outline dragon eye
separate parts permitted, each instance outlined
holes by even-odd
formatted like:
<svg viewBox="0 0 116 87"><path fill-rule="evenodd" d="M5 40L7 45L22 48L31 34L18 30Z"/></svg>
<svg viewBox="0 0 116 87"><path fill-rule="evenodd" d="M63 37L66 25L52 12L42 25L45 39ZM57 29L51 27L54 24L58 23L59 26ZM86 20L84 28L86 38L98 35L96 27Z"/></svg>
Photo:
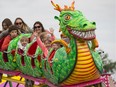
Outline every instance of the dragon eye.
<svg viewBox="0 0 116 87"><path fill-rule="evenodd" d="M70 15L66 15L65 18L65 20L70 20L71 18L71 16Z"/></svg>

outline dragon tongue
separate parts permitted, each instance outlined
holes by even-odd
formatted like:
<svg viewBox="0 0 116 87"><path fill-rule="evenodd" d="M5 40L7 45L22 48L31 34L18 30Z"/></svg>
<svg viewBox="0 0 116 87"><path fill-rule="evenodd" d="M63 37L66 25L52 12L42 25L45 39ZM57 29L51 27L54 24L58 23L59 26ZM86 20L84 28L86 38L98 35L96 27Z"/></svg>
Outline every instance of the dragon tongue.
<svg viewBox="0 0 116 87"><path fill-rule="evenodd" d="M67 30L70 31L71 29L71 27L67 27Z"/></svg>

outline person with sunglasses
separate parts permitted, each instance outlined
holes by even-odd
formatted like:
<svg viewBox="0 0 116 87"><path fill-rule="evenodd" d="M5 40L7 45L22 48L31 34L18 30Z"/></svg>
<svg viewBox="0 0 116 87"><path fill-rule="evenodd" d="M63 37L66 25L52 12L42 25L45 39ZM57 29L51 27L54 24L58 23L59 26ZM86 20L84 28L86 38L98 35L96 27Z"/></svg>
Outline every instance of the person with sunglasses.
<svg viewBox="0 0 116 87"><path fill-rule="evenodd" d="M15 19L14 25L18 27L19 28L18 32L19 30L19 33L32 33L32 28L31 30L25 22L24 22L22 18L19 17ZM0 35L0 39L1 39L6 36L8 35L8 29L6 30L2 33Z"/></svg>
<svg viewBox="0 0 116 87"><path fill-rule="evenodd" d="M54 34L52 33L54 33L54 29L52 28L49 29L49 31L44 29L43 25L40 21L36 21L33 26L33 32L31 36L30 41L35 41L36 40L36 36L37 37L43 32L47 32L50 36L51 34L51 39L54 40L55 38Z"/></svg>
<svg viewBox="0 0 116 87"><path fill-rule="evenodd" d="M32 29L30 29L28 25L24 22L22 18L19 17L15 19L14 25L16 25L19 29L20 27L20 32L23 33L32 33Z"/></svg>
<svg viewBox="0 0 116 87"><path fill-rule="evenodd" d="M45 32L45 30L42 23L40 21L36 21L33 25L33 32L31 36L30 41L35 41L37 36L41 33L44 32Z"/></svg>

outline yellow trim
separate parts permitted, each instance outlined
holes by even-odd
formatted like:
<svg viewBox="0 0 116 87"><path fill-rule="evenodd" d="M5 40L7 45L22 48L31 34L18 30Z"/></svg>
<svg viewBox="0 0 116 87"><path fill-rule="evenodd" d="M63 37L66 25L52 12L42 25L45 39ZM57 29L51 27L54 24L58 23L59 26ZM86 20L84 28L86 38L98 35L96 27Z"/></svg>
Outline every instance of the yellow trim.
<svg viewBox="0 0 116 87"><path fill-rule="evenodd" d="M94 61L92 60L94 59L89 59L91 60L82 61L78 61L78 64L81 65L82 64L83 65L88 64Z"/></svg>
<svg viewBox="0 0 116 87"><path fill-rule="evenodd" d="M77 70L73 70L75 71L71 74L74 74L78 76L79 75L85 75L93 73L96 69L95 67L93 70L86 72L82 72L78 71L77 73Z"/></svg>
<svg viewBox="0 0 116 87"><path fill-rule="evenodd" d="M87 61L93 57L90 55L86 56L87 57L83 56L82 56L78 58L78 61Z"/></svg>
<svg viewBox="0 0 116 87"><path fill-rule="evenodd" d="M94 65L94 62L91 63L86 65L80 65L78 64L74 67L77 68L87 68Z"/></svg>
<svg viewBox="0 0 116 87"><path fill-rule="evenodd" d="M80 79L73 80L69 79L61 84L63 85L64 84L65 85L76 84L87 81L90 80L88 81L94 80L95 77L96 79L100 77L99 76L97 73L97 76L95 72L95 75L93 75L89 76L88 78ZM94 76L94 78L92 77Z"/></svg>
<svg viewBox="0 0 116 87"><path fill-rule="evenodd" d="M78 57L91 55L90 52L85 52L87 53L80 53L79 52Z"/></svg>
<svg viewBox="0 0 116 87"><path fill-rule="evenodd" d="M95 65L92 66L87 68L79 68L81 69L78 68L74 71L77 71L84 72L89 71L97 67L93 66Z"/></svg>
<svg viewBox="0 0 116 87"><path fill-rule="evenodd" d="M82 82L94 80L96 77L96 79L100 77L100 76L97 71L98 70L95 70L92 75L85 77L73 77L71 74L70 78L69 78L64 82L62 83L65 84L69 83L73 84L81 83ZM77 76L77 75L76 74L76 76ZM93 79L93 77L94 77L94 78ZM77 78L78 78L78 79L77 80ZM76 79L76 80L75 81L75 79ZM71 84L69 84L69 85L70 85Z"/></svg>
<svg viewBox="0 0 116 87"><path fill-rule="evenodd" d="M84 46L78 46L78 49L88 49L88 46L86 45Z"/></svg>
<svg viewBox="0 0 116 87"><path fill-rule="evenodd" d="M80 49L79 48L78 53L89 52L89 49Z"/></svg>
<svg viewBox="0 0 116 87"><path fill-rule="evenodd" d="M8 77L4 77L3 75L2 80L3 78L4 82L8 80L9 81L15 82L21 84L25 85L25 81L23 77L21 81L20 80L21 77L19 76ZM40 84L39 85L35 85L32 87L42 87L46 84ZM3 82L2 81L2 83L3 83ZM0 84L1 84L1 83L0 82Z"/></svg>

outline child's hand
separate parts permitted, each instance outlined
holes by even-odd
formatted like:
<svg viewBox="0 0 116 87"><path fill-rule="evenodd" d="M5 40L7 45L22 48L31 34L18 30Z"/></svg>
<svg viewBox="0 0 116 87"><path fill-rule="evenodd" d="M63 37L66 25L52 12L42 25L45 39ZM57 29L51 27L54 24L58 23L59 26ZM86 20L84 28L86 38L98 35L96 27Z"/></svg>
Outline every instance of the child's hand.
<svg viewBox="0 0 116 87"><path fill-rule="evenodd" d="M52 28L53 27L49 28L50 33L53 34L54 33L54 29Z"/></svg>
<svg viewBox="0 0 116 87"><path fill-rule="evenodd" d="M38 33L37 32L33 32L33 34L36 38L38 35Z"/></svg>

